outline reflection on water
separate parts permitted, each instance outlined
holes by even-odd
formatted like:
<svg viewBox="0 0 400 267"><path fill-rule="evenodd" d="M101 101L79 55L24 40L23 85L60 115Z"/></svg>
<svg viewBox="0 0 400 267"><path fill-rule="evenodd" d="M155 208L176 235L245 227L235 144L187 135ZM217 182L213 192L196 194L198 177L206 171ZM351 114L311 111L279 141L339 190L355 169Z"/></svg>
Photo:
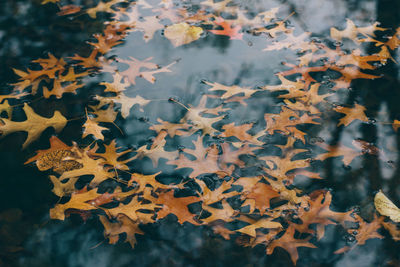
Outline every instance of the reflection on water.
<svg viewBox="0 0 400 267"><path fill-rule="evenodd" d="M47 174L39 171L34 164L22 165L39 150L46 149L53 129L45 130L38 141L21 150L26 134L15 133L0 141L1 166L0 265L11 266L262 266L292 265L295 255L282 240L295 228L297 232L288 243L300 242L298 266L398 266L399 260L395 224L374 220L373 196L380 188L395 203L399 204L398 166L400 141L392 123L399 118L397 55L384 53L393 32L376 31L376 40L368 28L362 28L350 39L355 30L340 32L351 24L368 26L380 21L380 27L396 29L399 24L399 4L394 1L251 1L222 4L229 1L178 1L107 1L116 4L96 9L98 1L63 1L41 5L41 1L9 1L0 3L0 46L2 94L8 94L18 79L34 83L36 78L15 75L12 69L39 71L48 67L39 66L31 60L50 57L48 53L65 58L76 73L92 72L70 81L60 70L63 87L77 81L79 94L57 93L51 77L38 81L48 87L51 97L34 95L8 100L14 106L12 121L25 121L21 103L27 102L40 115L50 117L56 109L71 120L58 137L70 146L74 140L87 149L95 139L116 140L119 146L141 152L127 154L135 159L127 164L131 172L147 174L162 173L151 186L134 182L140 185L139 204L147 205L141 198L165 207L172 200L163 186L171 184L179 188L180 197L201 197L202 204L192 200L188 216L153 208L152 212L166 218L139 226L144 235L136 234L137 242L134 249L122 241L129 237L126 230L121 236L110 234L104 239L104 222L97 219L98 213L115 226L125 218L111 212L119 205L102 200L87 209L98 210L75 214L69 210L65 221L49 220L49 209L68 201L59 199L65 192L54 195ZM164 26L175 22L177 9L188 10L177 17L202 28L203 32L186 45L175 47ZM109 128L82 139L82 126L90 113L96 118L113 101L121 113L115 118L96 121ZM131 179L122 165L113 167L118 176L101 183L98 193L115 192ZM214 23L222 17L228 21L236 15L241 20L241 32L219 35L220 27ZM251 232L243 232L245 227L266 218L280 224L282 228L262 226ZM88 170L72 188L84 194L87 183L96 188ZM293 29L295 37L307 32L313 33L279 48ZM358 223L376 223L379 234L356 224L356 212L360 215ZM332 194L332 203L315 214L311 203L323 204ZM205 198L206 192L230 184L213 199ZM243 96L220 89L225 85L238 85ZM64 171L49 173L57 177L73 178L60 160ZM74 4L70 15L58 16L60 7ZM193 162L203 156L211 158L211 154L219 161L207 160L197 168ZM328 39L334 26L344 38ZM108 24L110 28L103 47L100 35ZM365 112L346 111L358 104L365 108ZM274 12L258 17L261 12L271 10L279 6L276 17ZM96 155L89 160L99 160L103 151L101 146ZM95 62L80 58L92 55L96 49ZM251 184L258 175L264 175L263 182ZM266 193L279 196L279 200L271 202ZM256 18L262 18L267 26L259 26ZM117 236L117 245L106 244ZM217 213L223 211L236 210L229 215ZM157 145L166 144L160 155ZM102 66L95 71L90 64L98 64ZM2 110L2 118L7 118L7 109ZM134 216L150 217L139 211ZM347 253L334 253L346 247ZM315 69L302 72L304 66ZM275 32L276 24L284 29ZM364 60L366 54L376 58ZM67 155L75 157L79 150ZM138 8L140 16L131 10ZM239 130L234 126L247 125ZM104 86L111 90L104 94ZM123 29L129 23L131 30ZM319 221L309 215L319 216ZM261 200L252 204L258 196Z"/></svg>

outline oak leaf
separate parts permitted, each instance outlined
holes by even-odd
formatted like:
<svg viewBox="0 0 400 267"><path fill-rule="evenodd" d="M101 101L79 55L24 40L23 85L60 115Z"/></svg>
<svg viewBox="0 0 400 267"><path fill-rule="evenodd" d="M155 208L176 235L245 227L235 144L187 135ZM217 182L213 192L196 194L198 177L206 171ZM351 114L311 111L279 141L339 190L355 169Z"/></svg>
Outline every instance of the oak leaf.
<svg viewBox="0 0 400 267"><path fill-rule="evenodd" d="M132 151L131 149L128 149L121 152L117 152L119 151L121 147L117 147L116 145L116 141L112 140L108 145L104 144L105 149L104 153L92 153L92 155L100 157L104 159L105 160L103 164L105 165L109 165L116 169L123 170L129 170L129 167L125 164L127 163L134 159L132 158L125 159L123 160L119 160L119 158Z"/></svg>
<svg viewBox="0 0 400 267"><path fill-rule="evenodd" d="M256 237L256 230L259 229L265 229L282 228L282 226L279 222L275 222L270 219L272 218L263 218L251 224L237 230L236 231L241 233L246 234L252 237Z"/></svg>
<svg viewBox="0 0 400 267"><path fill-rule="evenodd" d="M232 27L232 23L230 22L225 21L223 18L219 17L217 17L214 22L217 25L223 28L222 30L209 30L209 32L210 32L217 35L222 35L229 36L230 41L231 40L235 39L242 40L243 36L243 33L240 33L241 29L242 29L240 25L235 25L237 26Z"/></svg>
<svg viewBox="0 0 400 267"><path fill-rule="evenodd" d="M300 208L298 212L298 216L302 222L302 224L293 224L293 227L298 231L304 233L314 233L314 230L308 228L312 224L317 224L317 231L316 231L318 240L324 236L325 226L330 224L334 224L338 222L343 224L346 221L354 222L355 220L351 215L354 211L342 212L335 212L330 209L332 198L331 194L329 191L325 193L316 192L319 194L314 199L309 199L309 206L306 208Z"/></svg>
<svg viewBox="0 0 400 267"><path fill-rule="evenodd" d="M131 201L127 204L120 203L118 207L110 209L107 209L107 214L115 218L120 214L124 214L133 221L143 223L150 223L155 221L151 218L154 216L154 209L158 207L155 203L145 203L144 200L139 200L138 196L134 196ZM146 213L143 211L147 211Z"/></svg>
<svg viewBox="0 0 400 267"><path fill-rule="evenodd" d="M311 243L308 243L309 239L298 239L294 238L295 230L294 226L289 226L284 235L279 238L274 240L267 246L267 250L266 250L268 255L272 254L274 250L276 247L280 247L286 250L290 255L290 258L295 265L298 259L298 253L297 248L299 247L303 247L316 248L316 246Z"/></svg>
<svg viewBox="0 0 400 267"><path fill-rule="evenodd" d="M341 118L337 126L338 126L342 125L347 126L352 122L355 120L360 120L366 122L370 121L369 120L365 113L366 108L363 106L356 103L353 108L349 108L340 106L335 107L334 110L337 112L344 113L346 117Z"/></svg>
<svg viewBox="0 0 400 267"><path fill-rule="evenodd" d="M104 85L107 88L103 91L106 92L112 92L118 94L126 90L126 88L130 86L130 83L126 81L127 78L123 76L118 72L115 72L113 75L113 81L112 83L108 82L104 82L100 83L100 85Z"/></svg>
<svg viewBox="0 0 400 267"><path fill-rule="evenodd" d="M338 157L343 156L342 162L347 166L353 161L353 159L364 154L368 154L377 155L379 151L376 147L364 141L360 140L353 140L352 144L356 149L346 146L340 144L336 146L332 146L322 143L318 145L329 152L317 155L316 160L324 160L330 157Z"/></svg>
<svg viewBox="0 0 400 267"><path fill-rule="evenodd" d="M62 174L59 179L62 181L73 177L77 177L85 175L89 175L94 176L89 185L93 187L97 185L106 180L114 177L112 173L110 172L104 167L105 161L103 158L98 159L94 159L88 155L90 155L89 151L85 150L82 151L74 146L73 153L74 151L74 156L66 159L73 160L81 164L82 166L81 168L67 171Z"/></svg>
<svg viewBox="0 0 400 267"><path fill-rule="evenodd" d="M63 197L67 195L69 195L76 191L75 185L79 178L77 177L73 177L69 178L67 182L61 182L60 179L53 175L48 176L53 184L53 188L52 191L56 196Z"/></svg>
<svg viewBox="0 0 400 267"><path fill-rule="evenodd" d="M108 97L96 96L96 99L100 101L103 104L117 103L121 105L121 115L124 119L128 117L130 112L130 110L135 104L139 105L141 110L143 111L143 107L148 104L150 100L145 99L139 95L135 97L129 97L124 94L125 93L121 93L116 96L110 97Z"/></svg>
<svg viewBox="0 0 400 267"><path fill-rule="evenodd" d="M129 60L122 59L118 59L118 63L119 62L129 65L128 69L121 72L122 76L127 78L127 79L131 84L135 85L136 83L135 81L137 77L141 77L147 80L148 82L153 83L156 81L154 74L166 72L172 72L169 68L177 62L175 61L166 66L162 67L149 61L153 58L151 57L147 58L142 61L129 56ZM148 70L143 70L143 68L146 69Z"/></svg>
<svg viewBox="0 0 400 267"><path fill-rule="evenodd" d="M48 98L53 95L57 97L56 98L60 99L65 93L70 93L77 94L76 90L84 86L83 84L77 84L77 82L71 83L65 86L63 86L59 80L55 79L54 79L53 83L53 87L51 91L50 90L49 91L47 87L43 86L43 94L44 98Z"/></svg>
<svg viewBox="0 0 400 267"><path fill-rule="evenodd" d="M58 16L62 16L71 15L77 13L81 11L81 7L77 5L65 5L60 7L60 11L56 13ZM55 0L58 1L60 0Z"/></svg>
<svg viewBox="0 0 400 267"><path fill-rule="evenodd" d="M207 108L206 105L207 100L207 96L203 96L200 101L197 107L190 106L187 110L187 112L184 117L179 121L182 123L187 123L192 126L189 131L191 135L198 130L202 130L202 136L207 134L212 135L218 131L212 127L213 124L223 119L225 117L222 115L215 117L205 117L201 115L220 115L218 114L227 110L221 106L213 108Z"/></svg>
<svg viewBox="0 0 400 267"><path fill-rule="evenodd" d="M171 160L173 160L177 158L179 154L178 151L166 151L165 152L164 147L166 143L165 136L166 138L167 132L165 131L161 131L154 140L152 144L148 150L147 145L142 146L136 150L137 154L134 158L136 159L137 158L142 159L140 158L146 157L150 158L152 162L154 167L156 167L160 158L165 158Z"/></svg>
<svg viewBox="0 0 400 267"><path fill-rule="evenodd" d="M231 189L233 181L233 179L227 182L228 181L223 181L219 186L219 187L213 190L210 190L203 180L195 179L197 184L200 186L202 193L201 191L200 197L203 201L204 204L209 205L217 202L234 196L240 194L237 191L225 192Z"/></svg>
<svg viewBox="0 0 400 267"><path fill-rule="evenodd" d="M50 218L54 219L63 220L65 219L65 211L69 209L82 210L86 211L89 210L94 210L98 208L90 203L90 201L101 195L97 193L97 188L94 188L89 191L83 192L79 192L72 194L70 199L67 203L63 204L56 204L54 208L50 209Z"/></svg>
<svg viewBox="0 0 400 267"><path fill-rule="evenodd" d="M342 41L343 38L347 38L352 40L355 42L361 42L363 39L358 36L360 34L364 36L364 38L369 38L370 36L375 37L374 31L383 31L387 29L379 27L378 28L379 23L377 22L370 26L362 27L357 27L352 20L348 19L346 21L347 24L345 29L341 31L336 29L337 28L331 28L330 33L331 37L336 40L341 41Z"/></svg>
<svg viewBox="0 0 400 267"><path fill-rule="evenodd" d="M348 229L349 234L353 234L356 229L356 233L355 237L359 245L364 245L367 240L370 239L377 238L381 239L384 238L384 237L376 231L381 228L381 224L379 218L374 213L374 219L369 223L363 220L360 216L356 214L355 218L359 225L358 228L354 229Z"/></svg>
<svg viewBox="0 0 400 267"><path fill-rule="evenodd" d="M218 12L235 13L238 9L238 7L236 6L228 6L231 2L232 4L232 0L228 0L218 1L217 2L213 0L206 0L202 2L199 4L207 6L214 10L214 11Z"/></svg>
<svg viewBox="0 0 400 267"><path fill-rule="evenodd" d="M108 220L106 216L99 215L99 221L103 224L104 228L104 233L105 237L109 239L109 244L115 244L118 242L120 234L126 234L125 242L129 242L132 248L135 246L136 242L135 234L139 234L143 235L144 233L140 229L137 223L131 220L130 218L123 214L119 214L116 219L116 222L112 222Z"/></svg>
<svg viewBox="0 0 400 267"><path fill-rule="evenodd" d="M299 112L294 111L282 105L282 111L278 114L264 114L264 118L267 124L265 131L271 135L275 132L280 132L287 135L291 135L305 143L305 139L304 137L306 134L296 128L297 125L306 124L321 124L313 120L319 118L319 117L304 114L300 115Z"/></svg>
<svg viewBox="0 0 400 267"><path fill-rule="evenodd" d="M178 221L181 225L185 222L189 222L195 225L200 225L194 218L194 214L189 211L188 205L201 201L200 197L195 196L179 197L174 197L174 191L167 191L169 192L161 193L158 198L157 204L163 204L162 209L157 212L157 219L161 219L165 217L170 214L174 214L178 219Z"/></svg>
<svg viewBox="0 0 400 267"><path fill-rule="evenodd" d="M55 111L53 117L49 118L42 117L34 112L32 108L25 103L23 109L26 115L26 120L21 122L17 122L9 120L4 118L0 119L0 132L3 137L11 133L16 132L23 131L28 133L27 138L23 144L23 148L25 148L32 142L40 137L41 133L49 127L54 128L57 133L61 131L65 126L67 124L67 120L59 111Z"/></svg>
<svg viewBox="0 0 400 267"><path fill-rule="evenodd" d="M242 205L245 206L245 204L250 204L250 212L254 212L254 209L258 209L261 215L265 214L266 209L270 208L270 200L274 198L276 198L280 196L280 194L273 189L270 185L260 182L256 184L243 196L246 200L246 202ZM252 200L255 202L250 201L248 200Z"/></svg>
<svg viewBox="0 0 400 267"><path fill-rule="evenodd" d="M185 168L190 168L193 170L189 175L190 178L194 178L202 174L210 173L214 173L223 176L230 175L235 167L232 165L229 167L222 167L218 164L219 152L217 146L214 144L209 147L205 148L203 145L203 137L198 137L197 141L193 141L196 149L183 149L184 152L193 155L197 160L191 160L186 157L182 154L180 154L178 159L168 161L167 164L176 165L176 169Z"/></svg>
<svg viewBox="0 0 400 267"><path fill-rule="evenodd" d="M92 119L88 116L86 121L82 126L84 129L82 137L83 138L87 137L89 135L94 135L92 136L96 139L104 140L104 135L103 137L102 131L109 130L108 128L100 126L97 122Z"/></svg>
<svg viewBox="0 0 400 267"><path fill-rule="evenodd" d="M218 96L214 95L208 95L211 97L217 97L223 100L232 99L231 97L235 96L239 97L234 99L236 100L233 101L237 101L236 99L239 99L241 103L246 103L242 100L250 98L254 93L258 92L258 90L250 89L250 87L240 87L236 85L228 86L218 83L215 82L213 83L206 81L202 82L212 87L207 90L212 92L219 91L224 91L223 95ZM237 96L241 94L243 96Z"/></svg>
<svg viewBox="0 0 400 267"><path fill-rule="evenodd" d="M130 180L128 182L128 186L132 186L134 182L135 183L140 187L137 188L138 192L143 192L148 184L150 186L156 191L159 189L170 189L176 186L174 185L167 185L163 184L156 180L156 176L162 173L160 172L150 175L146 175L137 173L133 173L131 176Z"/></svg>
<svg viewBox="0 0 400 267"><path fill-rule="evenodd" d="M258 138L265 134L263 133L265 132L260 132L255 135L252 135L247 132L252 128L253 124L253 123L238 125L234 125L236 124L232 122L232 123L223 125L222 128L224 131L221 135L221 137L235 137L241 141L261 146L263 142L258 140Z"/></svg>
<svg viewBox="0 0 400 267"><path fill-rule="evenodd" d="M97 13L100 12L105 12L112 13L116 11L113 8L112 10L112 6L116 5L116 4L124 2L124 0L112 0L108 2L104 2L100 1L95 7L87 9L86 12L90 17L94 19L97 17Z"/></svg>
<svg viewBox="0 0 400 267"><path fill-rule="evenodd" d="M94 120L92 121L100 122L111 123L115 125L114 122L116 119L118 113L114 109L114 104L112 101L111 103L107 105L103 105L102 103L97 104L99 105L93 106L89 105L88 107L94 111L89 111L89 114L91 114L95 115L95 117L90 119ZM105 109L103 107L107 106Z"/></svg>
<svg viewBox="0 0 400 267"><path fill-rule="evenodd" d="M8 100L5 100L2 104L0 99L0 115L4 112L6 112L8 118L11 118L13 109L13 107L9 105Z"/></svg>
<svg viewBox="0 0 400 267"><path fill-rule="evenodd" d="M208 217L200 220L206 223L210 223L215 221L220 220L227 222L233 221L234 219L233 217L237 215L238 212L234 210L226 200L222 200L222 209L209 206L206 206L203 202L203 209L211 213L212 214Z"/></svg>

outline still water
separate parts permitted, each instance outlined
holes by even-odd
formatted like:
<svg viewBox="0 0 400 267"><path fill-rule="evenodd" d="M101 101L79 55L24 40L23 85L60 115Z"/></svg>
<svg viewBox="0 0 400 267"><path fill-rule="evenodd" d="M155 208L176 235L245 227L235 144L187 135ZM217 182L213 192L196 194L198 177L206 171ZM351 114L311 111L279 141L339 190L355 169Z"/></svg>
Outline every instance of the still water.
<svg viewBox="0 0 400 267"><path fill-rule="evenodd" d="M293 266L292 260L284 249L278 248L267 256L265 245L244 246L240 238L223 239L207 225L196 226L190 223L180 224L174 215L140 226L145 235L136 235L137 242L134 249L127 243L109 244L103 233L104 228L96 216L84 219L77 214L72 214L63 221L50 219L49 211L61 200L51 192L53 187L48 177L49 173L39 171L33 163L24 165L27 160L35 155L35 151L49 148L49 138L56 133L49 127L38 139L22 150L26 134L14 133L0 140L0 266L247 266ZM166 37L166 26L171 24L167 18L160 19L161 27L154 29L154 36L143 30L129 32L120 43L105 54L112 67L122 73L128 69L125 61L131 57L142 60L148 59L157 65L153 71L168 66L167 71L154 74L155 82L139 75L131 81L132 87L125 93L130 97L140 96L151 101L141 108L137 106L118 116L110 130L104 133L106 141L116 139L119 146L136 150L145 145L151 145L157 135L149 128L160 120L178 124L189 108L198 106L204 96L210 93L210 83L246 87L258 90L255 96L240 102L230 102L222 97L209 97L207 107L222 106L227 109L222 120L213 124L213 133L204 137L206 146L222 142L220 136L224 126L231 123L236 125L253 124L250 134L254 136L268 126L264 114L280 114L284 102L277 91L261 90L267 86L279 85L281 81L276 74L290 69L283 61L295 64L304 53L289 48L263 51L269 45L276 44L273 34L256 33L244 25L239 35L226 36L212 33L219 27L202 23L203 31L197 40L177 47ZM390 123L400 119L398 62L400 58L395 48L391 59L375 66L370 73L379 77L372 79L352 79L346 88L334 91L332 80L337 79L335 71L314 75L315 83L320 84L319 95L331 94L326 103L318 104L318 108L326 112L318 125L309 124L296 127L305 133L303 142L298 138L291 149L305 149L306 153L296 159L311 159L308 171L318 173L322 179L296 178L291 186L301 190L304 196L321 189L331 193L333 197L330 209L339 212L356 211L368 222L372 222L374 211L374 195L381 189L398 207L400 203L399 135ZM58 58L67 58L76 55L90 56L95 34L102 33L107 23L116 20L110 12L97 12L95 19L84 12L100 2L93 0L47 1L52 3L43 4L41 0L1 0L0 5L0 74L0 94L9 94L20 77L13 71L39 68L32 61L39 58L47 58L49 53ZM233 1L220 11L206 11L228 19L236 16L226 12L228 7L238 7L247 13L247 18L254 18L261 12L278 8L276 19L269 21L270 26L282 20L285 29L293 29L296 36L309 31L308 40L335 45L335 40L330 39L331 28L344 29L348 19L361 26L368 26L380 21L379 27L393 29L390 34L400 25L400 2L393 0L376 0L352 1L342 0L274 1L251 0L247 1ZM399 246L385 229L378 232L385 238L371 238L356 247L355 233L351 234L341 225L327 224L323 237L318 241L314 235L312 241L318 248L299 247L297 266L400 266ZM12 117L15 122L25 120L21 103L28 103L41 116L50 117L56 109L71 121L57 137L70 146L75 141L86 147L94 140L81 138L88 105L95 105L104 88L100 83L111 83L113 78L110 72L99 70L78 80L84 85L77 93L47 98L30 95L10 103L15 106ZM286 138L295 132L290 126L288 135L273 131L260 137L262 152L241 157L248 167L231 173L232 177L250 177L260 175L258 159L268 156L282 156L277 146L286 144ZM189 169L178 169L165 158L161 158L156 169L150 158L142 157L129 163L130 170L139 173L152 174L161 170L161 178L169 183L191 180ZM150 17L157 13L154 9L174 10L180 8L195 13L214 1L136 1L143 17ZM347 165L340 157L318 158L322 151L318 143L351 145L354 140L362 140L369 144ZM345 127L337 127L341 115L331 110L338 106L354 106L354 102L363 105L368 119L351 122ZM194 149L193 143L201 133L187 139L170 136L164 151ZM363 55L378 53L379 45L358 43ZM80 6L82 10L66 15L57 14L62 6ZM354 43L344 40L336 44L349 54L354 50ZM112 10L133 6L135 1L121 1ZM217 175L202 175L201 180L221 183ZM279 219L285 229L292 222L282 215ZM345 246L352 247L347 253L334 253ZM386 40L387 36L378 32L376 40ZM241 199L233 198L231 205L235 206ZM223 113L209 114L205 118L212 118ZM292 82L301 76L292 76ZM185 189L190 190L190 181Z"/></svg>

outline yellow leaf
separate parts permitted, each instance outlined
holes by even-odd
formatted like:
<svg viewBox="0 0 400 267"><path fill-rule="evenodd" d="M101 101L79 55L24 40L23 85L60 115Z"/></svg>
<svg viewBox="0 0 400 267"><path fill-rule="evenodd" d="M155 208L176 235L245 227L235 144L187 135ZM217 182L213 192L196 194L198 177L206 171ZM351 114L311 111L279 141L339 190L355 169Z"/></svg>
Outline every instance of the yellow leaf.
<svg viewBox="0 0 400 267"><path fill-rule="evenodd" d="M40 3L43 5L49 3L57 3L61 0L44 0Z"/></svg>
<svg viewBox="0 0 400 267"><path fill-rule="evenodd" d="M42 117L34 112L32 108L25 103L23 109L25 113L27 118L25 121L19 122L12 121L8 119L0 119L0 133L4 136L14 132L24 131L28 133L27 138L23 145L23 149L33 141L39 138L42 132L49 127L53 127L56 132L60 132L65 126L67 124L67 120L59 111L55 111L53 117L49 118Z"/></svg>
<svg viewBox="0 0 400 267"><path fill-rule="evenodd" d="M184 22L176 24L167 27L164 32L165 37L169 39L175 47L190 43L200 38L200 36L203 32L203 29L199 27L194 26L190 26L190 25Z"/></svg>
<svg viewBox="0 0 400 267"><path fill-rule="evenodd" d="M9 104L7 100L5 100L4 103L0 104L0 115L2 112L6 112L9 119L10 118L11 118L13 108Z"/></svg>
<svg viewBox="0 0 400 267"><path fill-rule="evenodd" d="M98 123L88 117L87 116L87 120L83 126L83 128L85 128L83 133L82 138L84 138L89 135L93 135L94 138L104 140L104 137L102 133L101 132L105 130L109 130L109 129L98 125Z"/></svg>
<svg viewBox="0 0 400 267"><path fill-rule="evenodd" d="M389 199L383 194L381 190L375 195L374 201L375 207L378 212L382 215L387 216L392 220L395 222L400 222L400 209Z"/></svg>

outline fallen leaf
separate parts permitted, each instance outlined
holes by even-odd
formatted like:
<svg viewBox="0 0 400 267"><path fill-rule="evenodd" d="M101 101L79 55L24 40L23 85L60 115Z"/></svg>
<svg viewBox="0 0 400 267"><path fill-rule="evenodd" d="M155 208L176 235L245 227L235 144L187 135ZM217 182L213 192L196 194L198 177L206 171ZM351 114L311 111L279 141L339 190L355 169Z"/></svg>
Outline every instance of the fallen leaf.
<svg viewBox="0 0 400 267"><path fill-rule="evenodd" d="M396 222L400 222L400 209L389 199L383 194L381 190L375 195L374 202L374 204L376 209L381 215L388 216L392 221Z"/></svg>
<svg viewBox="0 0 400 267"><path fill-rule="evenodd" d="M186 44L188 44L200 38L202 33L203 33L203 29L199 27L190 25L185 22L180 23L172 25L167 27L164 31L164 36L171 41L172 44L176 47Z"/></svg>
<svg viewBox="0 0 400 267"><path fill-rule="evenodd" d="M57 133L61 131L65 126L67 124L67 120L59 111L55 111L53 117L49 118L46 118L36 114L31 107L30 107L25 102L23 109L26 115L26 120L21 122L17 122L2 118L0 120L0 132L3 137L11 133L16 132L23 131L28 133L27 138L23 144L23 149L25 148L32 142L40 137L41 133L49 127L54 128Z"/></svg>

